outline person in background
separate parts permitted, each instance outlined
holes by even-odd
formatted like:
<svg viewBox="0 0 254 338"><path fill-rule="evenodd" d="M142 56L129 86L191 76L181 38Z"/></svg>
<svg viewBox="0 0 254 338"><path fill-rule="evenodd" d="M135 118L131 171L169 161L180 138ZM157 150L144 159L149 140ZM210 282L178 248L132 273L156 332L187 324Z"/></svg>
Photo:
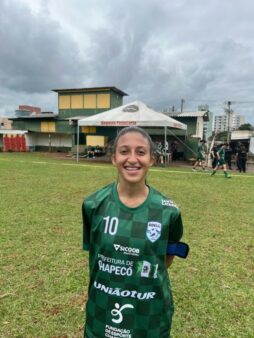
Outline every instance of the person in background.
<svg viewBox="0 0 254 338"><path fill-rule="evenodd" d="M225 161L227 166L229 170L232 170L232 149L230 145L231 144L226 143L225 154Z"/></svg>
<svg viewBox="0 0 254 338"><path fill-rule="evenodd" d="M177 147L177 142L175 141L174 140L171 144L171 145L172 161L176 161L177 159L177 150L178 152Z"/></svg>
<svg viewBox="0 0 254 338"><path fill-rule="evenodd" d="M156 149L157 161L160 163L158 164L162 164L164 163L163 154L163 146L161 141L157 142L156 143Z"/></svg>
<svg viewBox="0 0 254 338"><path fill-rule="evenodd" d="M211 176L215 175L218 168L222 166L224 171L224 174L225 178L231 178L231 176L229 176L227 172L227 168L225 160L225 152L226 144L222 144L220 148L217 153L218 158L217 163L211 175Z"/></svg>
<svg viewBox="0 0 254 338"><path fill-rule="evenodd" d="M235 155L237 170L241 171L240 170L240 165L237 155L240 150L240 149L242 145L242 143L240 142L238 142L235 150L235 153L236 157Z"/></svg>
<svg viewBox="0 0 254 338"><path fill-rule="evenodd" d="M170 156L169 151L169 146L168 141L165 141L164 143L163 154L165 161L166 164L169 164L169 160Z"/></svg>
<svg viewBox="0 0 254 338"><path fill-rule="evenodd" d="M196 158L196 162L195 163L193 166L192 170L195 171L197 166L201 166L204 171L207 171L205 162L206 160L206 151L207 153L206 144L205 146L206 141L204 140L200 140L198 146Z"/></svg>
<svg viewBox="0 0 254 338"><path fill-rule="evenodd" d="M247 151L244 145L242 144L241 144L237 151L236 156L240 173L242 172L245 173L246 171L247 154Z"/></svg>
<svg viewBox="0 0 254 338"><path fill-rule="evenodd" d="M212 168L214 169L216 167L218 159L218 155L217 153L218 151L217 146L215 143L213 147L212 147L210 155L212 160Z"/></svg>

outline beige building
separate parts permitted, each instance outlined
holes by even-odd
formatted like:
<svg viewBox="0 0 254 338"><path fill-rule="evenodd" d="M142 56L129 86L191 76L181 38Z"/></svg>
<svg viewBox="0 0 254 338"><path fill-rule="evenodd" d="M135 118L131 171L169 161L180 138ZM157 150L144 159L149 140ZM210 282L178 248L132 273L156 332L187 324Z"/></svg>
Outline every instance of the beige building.
<svg viewBox="0 0 254 338"><path fill-rule="evenodd" d="M12 129L12 121L10 120L6 117L0 117L0 129L2 130L6 129L8 130Z"/></svg>
<svg viewBox="0 0 254 338"><path fill-rule="evenodd" d="M236 130L240 127L239 126L245 123L245 117L242 115L234 114L234 113L229 116L227 115L216 115L214 119L214 131L217 132L221 132L230 130ZM229 129L228 127L229 125Z"/></svg>

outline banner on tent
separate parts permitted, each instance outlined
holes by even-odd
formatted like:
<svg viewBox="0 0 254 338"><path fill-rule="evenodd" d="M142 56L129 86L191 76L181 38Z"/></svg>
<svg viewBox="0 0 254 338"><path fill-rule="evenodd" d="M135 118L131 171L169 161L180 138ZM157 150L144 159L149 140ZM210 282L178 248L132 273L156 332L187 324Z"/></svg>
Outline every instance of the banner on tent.
<svg viewBox="0 0 254 338"><path fill-rule="evenodd" d="M101 121L101 126L130 126L135 125L138 123L135 121Z"/></svg>

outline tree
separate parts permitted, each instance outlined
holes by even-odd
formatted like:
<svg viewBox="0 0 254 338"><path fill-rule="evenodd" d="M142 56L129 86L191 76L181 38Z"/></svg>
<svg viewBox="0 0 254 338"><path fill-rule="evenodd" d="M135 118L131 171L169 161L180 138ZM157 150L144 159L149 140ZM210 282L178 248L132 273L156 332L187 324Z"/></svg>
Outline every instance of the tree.
<svg viewBox="0 0 254 338"><path fill-rule="evenodd" d="M199 105L198 108L199 111L209 111L209 105L205 104L201 104L203 105Z"/></svg>
<svg viewBox="0 0 254 338"><path fill-rule="evenodd" d="M254 130L254 128L251 124L247 123L240 125L238 129L236 130Z"/></svg>
<svg viewBox="0 0 254 338"><path fill-rule="evenodd" d="M217 141L227 142L228 131L227 133L227 131L224 131L217 133L215 139Z"/></svg>

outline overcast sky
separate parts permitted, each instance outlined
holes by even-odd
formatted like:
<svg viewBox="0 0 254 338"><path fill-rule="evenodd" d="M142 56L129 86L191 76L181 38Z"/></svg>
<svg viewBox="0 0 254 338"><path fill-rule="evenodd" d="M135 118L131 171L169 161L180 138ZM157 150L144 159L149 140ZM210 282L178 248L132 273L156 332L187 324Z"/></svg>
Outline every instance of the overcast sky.
<svg viewBox="0 0 254 338"><path fill-rule="evenodd" d="M138 99L159 110L172 106L180 109L181 98L185 99L184 110L196 110L199 104L207 104L216 115L223 113L226 102L232 101L232 108L235 112L246 116L246 122L254 123L254 0L246 0L92 0L0 0L0 115L11 114L19 104L27 104L39 106L45 111L57 111L57 94L50 91L55 88L74 88L104 86L115 86L129 94L124 100L124 104Z"/></svg>

